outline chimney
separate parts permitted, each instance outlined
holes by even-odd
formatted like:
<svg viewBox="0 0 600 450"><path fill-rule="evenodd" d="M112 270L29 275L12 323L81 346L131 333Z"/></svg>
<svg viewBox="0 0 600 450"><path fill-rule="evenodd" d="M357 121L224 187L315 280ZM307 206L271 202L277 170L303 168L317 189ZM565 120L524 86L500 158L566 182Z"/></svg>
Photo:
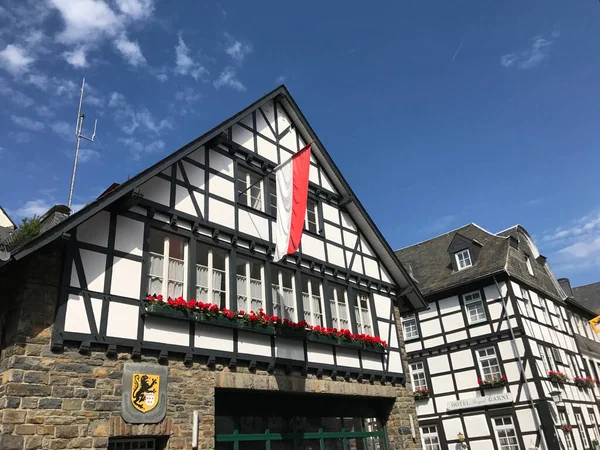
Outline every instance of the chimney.
<svg viewBox="0 0 600 450"><path fill-rule="evenodd" d="M570 281L568 278L561 278L557 280L562 289L568 297L572 298L574 297L573 292L571 288Z"/></svg>
<svg viewBox="0 0 600 450"><path fill-rule="evenodd" d="M43 233L69 217L71 210L67 206L63 205L55 205L43 215L40 219L40 234Z"/></svg>

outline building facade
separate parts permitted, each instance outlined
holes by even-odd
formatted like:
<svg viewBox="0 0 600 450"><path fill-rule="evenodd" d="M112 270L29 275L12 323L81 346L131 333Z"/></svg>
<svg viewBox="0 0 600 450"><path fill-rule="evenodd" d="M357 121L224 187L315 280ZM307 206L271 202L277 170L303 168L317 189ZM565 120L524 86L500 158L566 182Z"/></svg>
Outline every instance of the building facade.
<svg viewBox="0 0 600 450"><path fill-rule="evenodd" d="M397 251L399 258L415 279L429 304L428 311L404 314L402 319L411 383L415 394L420 431L425 449L468 448L473 450L588 449L599 439L598 388L594 380L598 378L596 357L598 340L587 322L594 314L573 300L572 292L564 293L568 286L567 280L558 281L526 230L520 225L495 234L471 224L440 236ZM589 350L582 352L582 343L588 344Z"/></svg>
<svg viewBox="0 0 600 450"><path fill-rule="evenodd" d="M82 210L55 224L35 238L11 250L11 258L0 267L2 331L0 448L4 450L38 448L180 449L191 448L232 450L253 449L420 449L413 397L404 386L403 343L397 321L401 313L426 308L420 292L360 204L285 87L280 87L212 130L120 186L115 186ZM276 263L272 259L277 201L272 170L309 142L313 141L307 216L300 251ZM65 210L57 207L47 219L51 221ZM341 334L331 328L351 330Z"/></svg>

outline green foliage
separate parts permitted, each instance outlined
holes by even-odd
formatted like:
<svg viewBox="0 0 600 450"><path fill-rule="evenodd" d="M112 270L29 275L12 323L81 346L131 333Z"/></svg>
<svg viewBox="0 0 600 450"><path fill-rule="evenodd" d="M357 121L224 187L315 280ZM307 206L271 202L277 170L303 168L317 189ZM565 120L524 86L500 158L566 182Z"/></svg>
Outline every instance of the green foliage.
<svg viewBox="0 0 600 450"><path fill-rule="evenodd" d="M13 246L30 238L37 236L40 232L40 218L35 215L33 217L29 218L26 217L22 219L21 224L17 228L15 232L11 236L10 241Z"/></svg>

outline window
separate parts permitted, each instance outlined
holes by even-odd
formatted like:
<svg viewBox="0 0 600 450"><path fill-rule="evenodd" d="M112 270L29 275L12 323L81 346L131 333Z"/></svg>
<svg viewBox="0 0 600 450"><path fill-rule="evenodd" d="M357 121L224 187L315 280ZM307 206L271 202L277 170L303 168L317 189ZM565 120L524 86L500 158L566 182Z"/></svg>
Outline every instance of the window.
<svg viewBox="0 0 600 450"><path fill-rule="evenodd" d="M582 376L582 375L580 372L579 367L576 360L575 356L571 355L570 356L570 357L572 369L574 376ZM585 374L583 374L583 375L585 378Z"/></svg>
<svg viewBox="0 0 600 450"><path fill-rule="evenodd" d="M414 392L418 389L427 389L427 383L424 368L424 362L418 362L410 364L410 372L412 380L413 388Z"/></svg>
<svg viewBox="0 0 600 450"><path fill-rule="evenodd" d="M533 317L534 317L532 308L531 299L528 290L522 287L521 288L521 293L523 300L525 304L525 309L528 316Z"/></svg>
<svg viewBox="0 0 600 450"><path fill-rule="evenodd" d="M293 272L283 269L274 268L273 275L276 278L272 284L273 314L278 316L282 319L288 318L286 319L296 322L296 302L294 276Z"/></svg>
<svg viewBox="0 0 600 450"><path fill-rule="evenodd" d="M412 315L408 315L402 318L402 328L404 332L404 336L405 340L414 339L419 337L419 332L418 330L416 317L413 313Z"/></svg>
<svg viewBox="0 0 600 450"><path fill-rule="evenodd" d="M305 229L311 232L316 233L318 232L318 204L313 200L309 198L307 201L307 210L305 218Z"/></svg>
<svg viewBox="0 0 600 450"><path fill-rule="evenodd" d="M598 428L596 424L596 419L593 410L588 410L589 421L592 426L593 439L598 441L599 437L598 432Z"/></svg>
<svg viewBox="0 0 600 450"><path fill-rule="evenodd" d="M302 292L304 315L304 320L310 325L316 326L318 325L323 326L323 317L321 301L322 295L322 285L319 280L311 277L302 277Z"/></svg>
<svg viewBox="0 0 600 450"><path fill-rule="evenodd" d="M138 438L109 438L108 446L108 450L131 450L136 449L157 450L159 447L156 438L151 438L142 437Z"/></svg>
<svg viewBox="0 0 600 450"><path fill-rule="evenodd" d="M441 447L436 427L434 426L427 427L421 427L421 434L423 445L423 450L441 450Z"/></svg>
<svg viewBox="0 0 600 450"><path fill-rule="evenodd" d="M583 443L585 449L586 447L586 450L589 446L589 442L588 438L587 431L583 422L582 416L580 413L576 413L575 416L576 420Z"/></svg>
<svg viewBox="0 0 600 450"><path fill-rule="evenodd" d="M462 270L472 266L472 262L470 252L467 248L455 254L458 270Z"/></svg>
<svg viewBox="0 0 600 450"><path fill-rule="evenodd" d="M574 449L571 433L563 431L563 435L566 443L567 449L571 450ZM560 412L561 424L562 425L564 425L569 424L568 419L568 418L565 412L563 411L564 412Z"/></svg>
<svg viewBox="0 0 600 450"><path fill-rule="evenodd" d="M545 349L545 350L547 357L550 370L556 371L558 370L557 365L554 358L553 353L550 349L546 348Z"/></svg>
<svg viewBox="0 0 600 450"><path fill-rule="evenodd" d="M227 288L228 282L228 265L229 259L226 251L219 249L212 248L199 242L196 249L197 254L196 261L196 300L216 304L222 307L228 306Z"/></svg>
<svg viewBox="0 0 600 450"><path fill-rule="evenodd" d="M177 298L184 295L186 279L186 265L187 243L181 238L151 229L149 241L149 260L148 285L148 294L161 294L165 297Z"/></svg>
<svg viewBox="0 0 600 450"><path fill-rule="evenodd" d="M349 312L347 294L346 290L340 286L331 284L329 286L329 298L332 320L332 327L340 329L350 329L349 316Z"/></svg>
<svg viewBox="0 0 600 450"><path fill-rule="evenodd" d="M368 294L358 292L356 301L357 303L355 309L357 328L357 334L366 334L373 335L372 324L370 309L370 299Z"/></svg>
<svg viewBox="0 0 600 450"><path fill-rule="evenodd" d="M264 308L264 294L263 290L264 268L261 262L238 258L236 264L237 296L237 309L242 310L246 312L253 311L257 312L260 308Z"/></svg>
<svg viewBox="0 0 600 450"><path fill-rule="evenodd" d="M482 350L477 350L477 357L479 364L481 372L481 378L491 382L495 378L501 378L502 376L498 360L496 356L495 349L492 347L481 349Z"/></svg>
<svg viewBox="0 0 600 450"><path fill-rule="evenodd" d="M538 344L538 348L542 361L544 368L545 375L547 375L549 371L553 370L549 364L549 363L547 355L545 349L542 345Z"/></svg>
<svg viewBox="0 0 600 450"><path fill-rule="evenodd" d="M533 276L534 276L533 268L532 265L530 257L526 255L525 258L527 269L530 275Z"/></svg>
<svg viewBox="0 0 600 450"><path fill-rule="evenodd" d="M275 181L271 180L269 182L269 214L276 217L277 215L277 196L276 185Z"/></svg>
<svg viewBox="0 0 600 450"><path fill-rule="evenodd" d="M486 314L483 301L479 291L474 292L470 293L463 296L469 324L472 324L484 321L486 320Z"/></svg>
<svg viewBox="0 0 600 450"><path fill-rule="evenodd" d="M238 201L243 204L255 209L263 211L263 183L260 176L248 170L238 166Z"/></svg>
<svg viewBox="0 0 600 450"><path fill-rule="evenodd" d="M565 363L564 362L562 358L562 354L561 351L557 348L556 347L552 347L551 350L555 361L557 361L561 363Z"/></svg>
<svg viewBox="0 0 600 450"><path fill-rule="evenodd" d="M514 427L513 422L511 417L502 417L498 418L493 419L494 428L496 435L498 445L500 450L519 450L519 446Z"/></svg>

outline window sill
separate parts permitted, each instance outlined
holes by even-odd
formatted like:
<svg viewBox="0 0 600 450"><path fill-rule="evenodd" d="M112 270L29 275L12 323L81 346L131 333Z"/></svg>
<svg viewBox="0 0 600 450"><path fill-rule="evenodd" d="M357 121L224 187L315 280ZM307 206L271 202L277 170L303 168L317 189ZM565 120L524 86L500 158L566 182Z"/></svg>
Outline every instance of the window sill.
<svg viewBox="0 0 600 450"><path fill-rule="evenodd" d="M422 338L419 336L415 336L417 337L406 338L405 336L404 341L405 343L409 343L418 341Z"/></svg>

